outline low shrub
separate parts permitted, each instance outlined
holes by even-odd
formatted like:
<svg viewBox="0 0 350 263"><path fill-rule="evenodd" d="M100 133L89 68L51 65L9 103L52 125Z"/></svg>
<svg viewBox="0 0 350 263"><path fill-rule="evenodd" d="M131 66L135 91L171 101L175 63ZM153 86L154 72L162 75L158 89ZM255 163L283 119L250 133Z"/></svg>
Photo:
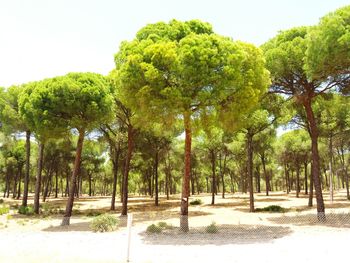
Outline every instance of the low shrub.
<svg viewBox="0 0 350 263"><path fill-rule="evenodd" d="M208 233L213 234L218 232L218 228L215 222L213 222L205 228L205 232Z"/></svg>
<svg viewBox="0 0 350 263"><path fill-rule="evenodd" d="M166 222L160 221L162 222L158 222L158 224L157 224L160 228L165 230L166 229L173 229L173 226L169 224L166 223Z"/></svg>
<svg viewBox="0 0 350 263"><path fill-rule="evenodd" d="M98 216L102 214L100 211L93 210L91 209L92 210L89 209L86 214L86 216L90 217L94 217Z"/></svg>
<svg viewBox="0 0 350 263"><path fill-rule="evenodd" d="M10 210L8 206L0 206L0 215L6 214L9 213L9 209Z"/></svg>
<svg viewBox="0 0 350 263"><path fill-rule="evenodd" d="M95 232L108 232L116 230L118 227L119 221L115 216L107 214L103 214L96 217L92 220L90 224L90 228Z"/></svg>
<svg viewBox="0 0 350 263"><path fill-rule="evenodd" d="M257 208L256 207L255 212L267 212L282 213L286 212L288 209L282 207L277 205L272 205L262 208Z"/></svg>
<svg viewBox="0 0 350 263"><path fill-rule="evenodd" d="M34 214L34 210L33 206L21 206L23 205L19 206L18 211L19 214L28 215L32 215Z"/></svg>
<svg viewBox="0 0 350 263"><path fill-rule="evenodd" d="M4 200L2 199L0 199L0 204L3 204L4 202Z"/></svg>
<svg viewBox="0 0 350 263"><path fill-rule="evenodd" d="M146 230L147 233L161 233L163 229L158 225L152 224L148 226Z"/></svg>
<svg viewBox="0 0 350 263"><path fill-rule="evenodd" d="M202 200L200 199L195 199L191 201L190 204L191 205L201 205L202 204Z"/></svg>

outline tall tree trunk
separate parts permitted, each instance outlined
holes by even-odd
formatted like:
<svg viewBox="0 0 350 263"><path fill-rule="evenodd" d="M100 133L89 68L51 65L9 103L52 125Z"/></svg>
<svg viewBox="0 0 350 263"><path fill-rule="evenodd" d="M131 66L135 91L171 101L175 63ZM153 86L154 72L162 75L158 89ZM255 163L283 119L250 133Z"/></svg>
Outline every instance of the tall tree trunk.
<svg viewBox="0 0 350 263"><path fill-rule="evenodd" d="M37 172L35 188L34 205L34 213L39 214L39 208L41 185L42 174L43 162L44 148L44 144L45 143L41 142L39 144L39 151L37 168Z"/></svg>
<svg viewBox="0 0 350 263"><path fill-rule="evenodd" d="M18 186L17 195L16 199L19 199L21 195L21 188L22 172L23 167L22 164L19 168L19 178L18 183L19 181Z"/></svg>
<svg viewBox="0 0 350 263"><path fill-rule="evenodd" d="M123 180L123 194L122 211L121 215L126 216L127 214L128 194L128 178L133 149L134 145L134 130L132 126L133 125L128 125L128 144L127 155L125 160L125 164Z"/></svg>
<svg viewBox="0 0 350 263"><path fill-rule="evenodd" d="M254 212L254 201L253 182L253 147L252 149L253 134L249 133L249 131L248 131L246 136L247 142L247 153L248 161L247 165L248 177L248 183L250 198L250 212Z"/></svg>
<svg viewBox="0 0 350 263"><path fill-rule="evenodd" d="M256 167L256 188L258 193L261 193L261 183L260 168L258 164Z"/></svg>
<svg viewBox="0 0 350 263"><path fill-rule="evenodd" d="M115 210L115 202L117 190L118 173L119 165L120 147L117 148L119 149L114 148L114 151L111 150L111 154L113 159L112 161L113 169L113 185L112 192L111 209L112 211ZM91 194L91 186L89 190Z"/></svg>
<svg viewBox="0 0 350 263"><path fill-rule="evenodd" d="M315 190L316 195L317 207L317 215L319 221L325 221L325 209L322 191L320 177L320 159L318 149L318 138L319 134L316 122L312 108L311 103L311 98L305 101L304 105L309 125L310 136L311 138L312 158L313 164L312 173Z"/></svg>
<svg viewBox="0 0 350 263"><path fill-rule="evenodd" d="M55 198L58 198L59 185L57 184L59 184L58 179L58 168L56 168L55 175Z"/></svg>
<svg viewBox="0 0 350 263"><path fill-rule="evenodd" d="M225 182L224 178L226 169L226 164L227 156L225 153L223 167L221 167L221 155L220 158L220 171L222 183L222 198L225 198Z"/></svg>
<svg viewBox="0 0 350 263"><path fill-rule="evenodd" d="M263 169L265 180L266 196L269 196L269 178L266 168L266 162L265 155L263 154L259 157L261 157L261 161L263 166Z"/></svg>
<svg viewBox="0 0 350 263"><path fill-rule="evenodd" d="M17 171L15 174L13 188L12 197L13 199L16 198L17 190L17 186L19 174L18 168Z"/></svg>
<svg viewBox="0 0 350 263"><path fill-rule="evenodd" d="M191 168L191 143L192 139L191 122L191 115L190 111L184 113L184 117L185 139L185 166L183 178L182 182L181 205L180 223L180 227L181 231L186 232L190 231L189 230L188 217L188 213L189 189L189 184Z"/></svg>
<svg viewBox="0 0 350 263"><path fill-rule="evenodd" d="M289 184L290 186L289 181L289 173L287 164L285 162L284 166L285 180L286 191L288 195L290 191Z"/></svg>
<svg viewBox="0 0 350 263"><path fill-rule="evenodd" d="M305 189L305 195L309 194L308 193L308 177L307 168L308 164L305 160L304 165L304 173Z"/></svg>
<svg viewBox="0 0 350 263"><path fill-rule="evenodd" d="M210 155L212 171L212 182L211 186L212 194L212 198L211 205L214 205L215 203L215 197L216 179L216 158L214 150L211 149L210 151Z"/></svg>
<svg viewBox="0 0 350 263"><path fill-rule="evenodd" d="M26 156L25 167L24 186L23 193L22 206L26 207L27 205L28 196L28 192L30 173L30 139L31 133L28 129L26 132Z"/></svg>
<svg viewBox="0 0 350 263"><path fill-rule="evenodd" d="M73 205L74 201L74 195L76 188L77 177L80 170L81 158L81 154L82 152L85 133L85 129L81 129L80 131L79 129L79 135L77 145L76 154L75 159L74 166L70 182L69 192L69 196L66 205L66 209L61 225L65 226L70 224L70 218L72 214Z"/></svg>
<svg viewBox="0 0 350 263"><path fill-rule="evenodd" d="M299 198L300 188L300 168L299 164L297 164L296 171L296 197Z"/></svg>
<svg viewBox="0 0 350 263"><path fill-rule="evenodd" d="M310 184L309 197L308 206L311 207L313 206L313 198L314 182L313 177L314 176L310 176ZM313 174L313 165L311 162L311 175Z"/></svg>
<svg viewBox="0 0 350 263"><path fill-rule="evenodd" d="M334 200L334 195L333 178L333 136L331 132L329 139L329 147L328 152L329 150L329 183L330 197L330 201L333 202Z"/></svg>
<svg viewBox="0 0 350 263"><path fill-rule="evenodd" d="M156 151L155 158L154 169L155 175L154 173L155 177L155 206L158 206L159 204L159 196L158 179L158 169L159 155L158 148Z"/></svg>

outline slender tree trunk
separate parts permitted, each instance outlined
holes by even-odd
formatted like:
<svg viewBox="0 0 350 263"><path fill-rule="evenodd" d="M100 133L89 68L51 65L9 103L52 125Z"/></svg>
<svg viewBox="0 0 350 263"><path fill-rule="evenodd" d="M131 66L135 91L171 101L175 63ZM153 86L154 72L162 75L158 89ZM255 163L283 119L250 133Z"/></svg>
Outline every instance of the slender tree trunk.
<svg viewBox="0 0 350 263"><path fill-rule="evenodd" d="M311 98L304 103L305 110L309 124L310 135L312 144L311 146L312 150L312 156L313 164L312 173L315 190L316 195L317 207L317 215L319 221L324 221L326 217L325 216L325 209L322 191L320 177L320 159L318 149L318 138L319 134L316 122L313 111L311 105Z"/></svg>
<svg viewBox="0 0 350 263"><path fill-rule="evenodd" d="M297 164L296 171L296 197L299 198L300 188L300 168L299 164Z"/></svg>
<svg viewBox="0 0 350 263"><path fill-rule="evenodd" d="M191 128L191 114L189 111L184 113L184 117L185 139L185 165L184 174L182 182L181 204L180 227L181 231L185 232L189 232L188 215L188 210L189 188L189 184L191 168L191 143L192 139Z"/></svg>
<svg viewBox="0 0 350 263"><path fill-rule="evenodd" d="M191 190L191 194L194 195L195 195L195 171L196 173L195 169L192 169L191 173L190 174Z"/></svg>
<svg viewBox="0 0 350 263"><path fill-rule="evenodd" d="M24 186L23 193L22 206L26 207L27 205L28 195L28 191L30 172L30 137L31 133L28 129L26 132L26 158L25 167Z"/></svg>
<svg viewBox="0 0 350 263"><path fill-rule="evenodd" d="M269 196L269 178L266 168L266 162L265 155L263 154L259 157L261 157L261 161L263 166L263 169L265 180L266 196Z"/></svg>
<svg viewBox="0 0 350 263"><path fill-rule="evenodd" d="M257 192L260 193L261 193L261 183L260 168L258 164L256 167L256 184Z"/></svg>
<svg viewBox="0 0 350 263"><path fill-rule="evenodd" d="M16 199L20 199L21 193L21 185L22 175L23 171L22 173L23 166L21 165L19 168L19 181L18 186L17 195Z"/></svg>
<svg viewBox="0 0 350 263"><path fill-rule="evenodd" d="M14 178L13 190L12 194L12 198L14 199L16 198L17 190L17 186L19 174L18 168L17 171L15 174L16 174Z"/></svg>
<svg viewBox="0 0 350 263"><path fill-rule="evenodd" d="M113 154L111 150L112 159L113 158L112 162L113 168L113 185L112 192L111 209L112 211L115 210L115 202L117 190L118 172L119 166L118 168L119 161L120 149L119 146L117 150L115 147ZM91 189L90 190L91 192Z"/></svg>
<svg viewBox="0 0 350 263"><path fill-rule="evenodd" d="M84 129L80 130L79 131L79 135L77 145L76 154L75 159L74 166L70 182L69 192L69 196L66 205L66 209L61 225L65 226L70 224L70 218L72 214L74 199L74 195L77 181L77 177L80 170L81 158L81 154L82 152L85 133Z"/></svg>
<svg viewBox="0 0 350 263"><path fill-rule="evenodd" d="M128 179L132 155L134 144L134 130L132 126L133 125L128 125L128 144L127 155L125 160L125 164L123 180L123 194L122 211L121 215L126 216L127 214L128 194Z"/></svg>
<svg viewBox="0 0 350 263"><path fill-rule="evenodd" d="M156 150L155 161L154 167L155 177L155 206L158 206L159 204L159 197L158 180L158 170L159 154L158 149Z"/></svg>
<svg viewBox="0 0 350 263"><path fill-rule="evenodd" d="M225 182L224 178L226 169L226 164L227 156L225 153L223 167L221 167L221 155L220 158L220 171L222 183L222 198L225 198Z"/></svg>
<svg viewBox="0 0 350 263"><path fill-rule="evenodd" d="M212 169L212 182L211 186L212 194L212 198L211 205L214 205L215 203L215 196L216 180L216 158L214 150L211 149L210 152L211 163Z"/></svg>
<svg viewBox="0 0 350 263"><path fill-rule="evenodd" d="M246 136L247 142L247 153L248 161L247 165L248 177L248 183L250 198L250 212L254 212L255 211L254 206L254 201L253 182L253 147L252 149L253 134L249 133L249 131L248 131Z"/></svg>
<svg viewBox="0 0 350 263"><path fill-rule="evenodd" d="M306 162L304 162L304 172L305 188L305 195L309 194L308 193L308 176L307 169L308 163Z"/></svg>
<svg viewBox="0 0 350 263"><path fill-rule="evenodd" d="M313 196L314 182L313 177L314 176L310 176L310 184L309 197L308 206L311 207L313 206ZM311 162L311 175L313 174L313 165Z"/></svg>
<svg viewBox="0 0 350 263"><path fill-rule="evenodd" d="M43 164L44 147L44 143L40 141L39 146L39 152L37 168L37 172L35 188L34 205L34 213L39 214L40 197L41 185L42 172Z"/></svg>

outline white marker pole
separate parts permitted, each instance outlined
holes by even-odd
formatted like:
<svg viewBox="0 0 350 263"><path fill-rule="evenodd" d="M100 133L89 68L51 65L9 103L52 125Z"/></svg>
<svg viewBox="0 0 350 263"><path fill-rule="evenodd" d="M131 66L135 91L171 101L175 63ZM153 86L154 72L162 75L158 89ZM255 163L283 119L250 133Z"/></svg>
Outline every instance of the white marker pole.
<svg viewBox="0 0 350 263"><path fill-rule="evenodd" d="M132 223L133 215L131 213L129 214L128 215L127 227L128 231L128 238L127 255L127 262L130 262L130 252L131 236L131 231Z"/></svg>

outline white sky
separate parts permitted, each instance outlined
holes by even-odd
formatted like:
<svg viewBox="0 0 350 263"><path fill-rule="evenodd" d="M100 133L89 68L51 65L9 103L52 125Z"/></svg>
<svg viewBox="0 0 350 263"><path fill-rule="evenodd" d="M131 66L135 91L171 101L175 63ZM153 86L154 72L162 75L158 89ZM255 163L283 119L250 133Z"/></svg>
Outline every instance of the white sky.
<svg viewBox="0 0 350 263"><path fill-rule="evenodd" d="M113 58L122 40L131 40L137 31L148 23L152 23L160 21L168 21L173 18L180 20L200 19L211 23L217 33L237 39L260 45L272 37L280 30L287 29L295 26L316 24L319 18L327 13L345 5L350 4L348 0L218 0L126 0L122 1L114 0L0 0L0 86L8 86L65 74L72 71L89 71L107 74L114 66Z"/></svg>

